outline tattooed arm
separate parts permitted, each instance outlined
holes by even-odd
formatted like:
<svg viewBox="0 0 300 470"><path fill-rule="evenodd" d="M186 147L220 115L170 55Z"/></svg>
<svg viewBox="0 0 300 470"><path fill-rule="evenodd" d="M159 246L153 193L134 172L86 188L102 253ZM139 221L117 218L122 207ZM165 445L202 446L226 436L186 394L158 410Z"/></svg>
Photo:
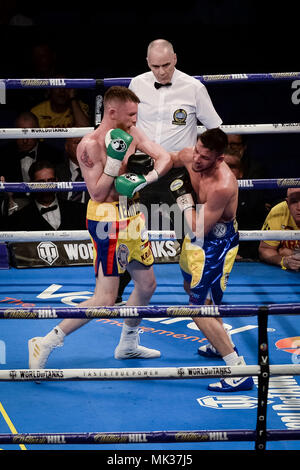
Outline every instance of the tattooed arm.
<svg viewBox="0 0 300 470"><path fill-rule="evenodd" d="M77 150L77 157L78 163L81 169L82 175L87 186L88 191L92 199L98 202L103 202L108 199L113 188L113 183L114 179L104 173L104 168L103 161L101 158L101 149L96 140L85 138L79 143Z"/></svg>

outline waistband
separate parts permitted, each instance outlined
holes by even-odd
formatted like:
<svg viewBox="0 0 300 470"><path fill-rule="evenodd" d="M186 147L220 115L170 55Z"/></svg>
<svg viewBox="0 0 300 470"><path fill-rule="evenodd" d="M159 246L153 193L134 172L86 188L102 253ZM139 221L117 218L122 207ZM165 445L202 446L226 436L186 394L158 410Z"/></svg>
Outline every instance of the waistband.
<svg viewBox="0 0 300 470"><path fill-rule="evenodd" d="M120 196L118 201L106 202L98 202L90 199L88 203L86 216L88 220L102 221L106 222L124 220L133 218L140 215L140 203L138 195L134 199L130 199L124 196Z"/></svg>
<svg viewBox="0 0 300 470"><path fill-rule="evenodd" d="M190 241L194 244L202 246L203 242L207 241L211 241L229 239L233 237L238 237L238 225L235 219L227 223L223 222L219 222L215 224L207 235L201 240L195 237L191 239L189 235L186 235L186 240Z"/></svg>

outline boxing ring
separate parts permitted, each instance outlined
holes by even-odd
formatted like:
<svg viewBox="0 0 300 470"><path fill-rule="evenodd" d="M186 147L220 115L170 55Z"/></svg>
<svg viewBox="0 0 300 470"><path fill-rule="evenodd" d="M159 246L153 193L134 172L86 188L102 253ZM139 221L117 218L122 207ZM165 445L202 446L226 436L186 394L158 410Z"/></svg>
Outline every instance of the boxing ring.
<svg viewBox="0 0 300 470"><path fill-rule="evenodd" d="M277 267L258 263L240 263L236 261L221 306L188 306L188 298L183 289L179 266L172 264L153 265L158 287L148 307L114 307L81 308L76 305L93 294L94 274L92 267L37 268L0 270L0 383L0 448L4 450L87 449L196 451L201 450L296 450L300 448L300 334L299 273L283 271ZM245 356L246 366L224 366L222 359L205 359L197 354L198 345L206 344L206 340L192 322L192 316L223 317L241 355ZM90 318L95 320L68 337L62 350L58 348L51 354L45 370L28 370L27 342L29 338L46 334L61 318ZM112 355L118 340L123 318L142 317L143 344L161 350L160 359L117 361ZM0 241L82 240L89 238L86 231L62 232L0 232ZM34 137L38 138L81 137L94 128L66 129L0 129L0 138ZM208 392L207 385L214 377L243 376L253 375L255 388L249 392L220 393ZM0 190L17 192L85 190L85 183L0 183ZM63 80L59 82L49 80L42 84L34 80L26 81L26 87L56 86L102 88L117 84L127 86L130 79L84 80ZM299 132L300 123L221 126L228 133L252 133ZM277 189L300 186L300 178L266 180L239 180L240 190ZM240 240L296 240L300 238L299 231L240 231ZM203 81L246 80L260 81L297 78L300 74L256 74L252 75L197 77ZM173 232L156 232L149 230L150 240L168 240L175 237ZM101 94L96 94L95 127L101 122ZM6 80L6 87L24 88L24 80ZM130 282L124 293L124 300L128 299L132 286Z"/></svg>

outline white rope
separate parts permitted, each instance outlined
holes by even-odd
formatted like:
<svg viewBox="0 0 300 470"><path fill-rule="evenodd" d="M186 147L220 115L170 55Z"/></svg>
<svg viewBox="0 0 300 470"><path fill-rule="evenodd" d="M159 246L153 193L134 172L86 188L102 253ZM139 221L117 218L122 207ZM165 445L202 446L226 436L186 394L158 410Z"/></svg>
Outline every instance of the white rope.
<svg viewBox="0 0 300 470"><path fill-rule="evenodd" d="M0 139L41 138L63 138L82 137L87 134L93 131L95 129L92 127L78 127L74 128L8 128L4 128L0 129Z"/></svg>
<svg viewBox="0 0 300 470"><path fill-rule="evenodd" d="M252 241L257 240L255 241L262 240L272 240L276 241L289 240L300 240L300 231L292 230L261 230L259 231L239 231L239 238L241 241L244 240Z"/></svg>
<svg viewBox="0 0 300 470"><path fill-rule="evenodd" d="M266 134L281 133L279 134L286 133L300 133L300 123L277 123L279 124L273 123L275 124L253 124L221 125L220 128L228 134ZM203 132L207 129L203 126L197 126L198 134Z"/></svg>
<svg viewBox="0 0 300 470"><path fill-rule="evenodd" d="M88 231L84 230L75 230L73 231L26 231L22 232L6 231L0 232L0 241L15 242L29 242L52 241L60 241L69 240L76 241L91 240ZM268 230L266 231L239 231L239 235L240 241L269 240L279 241L286 240L300 240L300 231L292 230L273 231ZM164 240L176 239L176 235L174 231L148 231L149 240Z"/></svg>
<svg viewBox="0 0 300 470"><path fill-rule="evenodd" d="M92 132L95 128L91 127L77 127L75 128L4 128L0 129L0 139L34 138L61 138L82 137L87 134ZM275 123L273 124L248 124L226 125L220 125L221 129L228 134L259 134L282 133L300 133L300 123ZM203 126L198 126L197 129L199 134L207 129Z"/></svg>
<svg viewBox="0 0 300 470"><path fill-rule="evenodd" d="M57 381L80 380L134 380L157 379L192 379L212 377L231 377L257 376L261 373L259 365L245 365L241 366L213 366L199 367L195 366L175 367L169 367L127 368L113 368L101 369L97 368L87 369L32 369L0 370L0 381ZM270 375L300 375L300 364L281 364L279 365L270 365Z"/></svg>
<svg viewBox="0 0 300 470"><path fill-rule="evenodd" d="M4 231L0 232L0 241L15 242L31 242L46 241L50 241L73 240L71 241L80 240L91 240L88 231L84 230L75 230L73 231L51 231L47 232L43 231L26 231L22 232Z"/></svg>

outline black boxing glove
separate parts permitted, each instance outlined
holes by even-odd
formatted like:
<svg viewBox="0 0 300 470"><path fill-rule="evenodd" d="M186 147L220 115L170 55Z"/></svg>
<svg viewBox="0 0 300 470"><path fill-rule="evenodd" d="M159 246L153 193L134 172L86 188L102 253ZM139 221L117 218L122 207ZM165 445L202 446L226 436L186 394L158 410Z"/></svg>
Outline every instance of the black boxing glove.
<svg viewBox="0 0 300 470"><path fill-rule="evenodd" d="M146 175L151 172L154 168L154 160L148 155L141 153L137 153L139 154L134 154L129 157L127 163L127 172L129 173L133 173L139 175Z"/></svg>
<svg viewBox="0 0 300 470"><path fill-rule="evenodd" d="M190 179L188 175L184 169L183 169L182 173L176 176L169 184L169 189L180 209L183 212L188 209L195 208L194 200L192 195L193 193L193 188L191 184Z"/></svg>

